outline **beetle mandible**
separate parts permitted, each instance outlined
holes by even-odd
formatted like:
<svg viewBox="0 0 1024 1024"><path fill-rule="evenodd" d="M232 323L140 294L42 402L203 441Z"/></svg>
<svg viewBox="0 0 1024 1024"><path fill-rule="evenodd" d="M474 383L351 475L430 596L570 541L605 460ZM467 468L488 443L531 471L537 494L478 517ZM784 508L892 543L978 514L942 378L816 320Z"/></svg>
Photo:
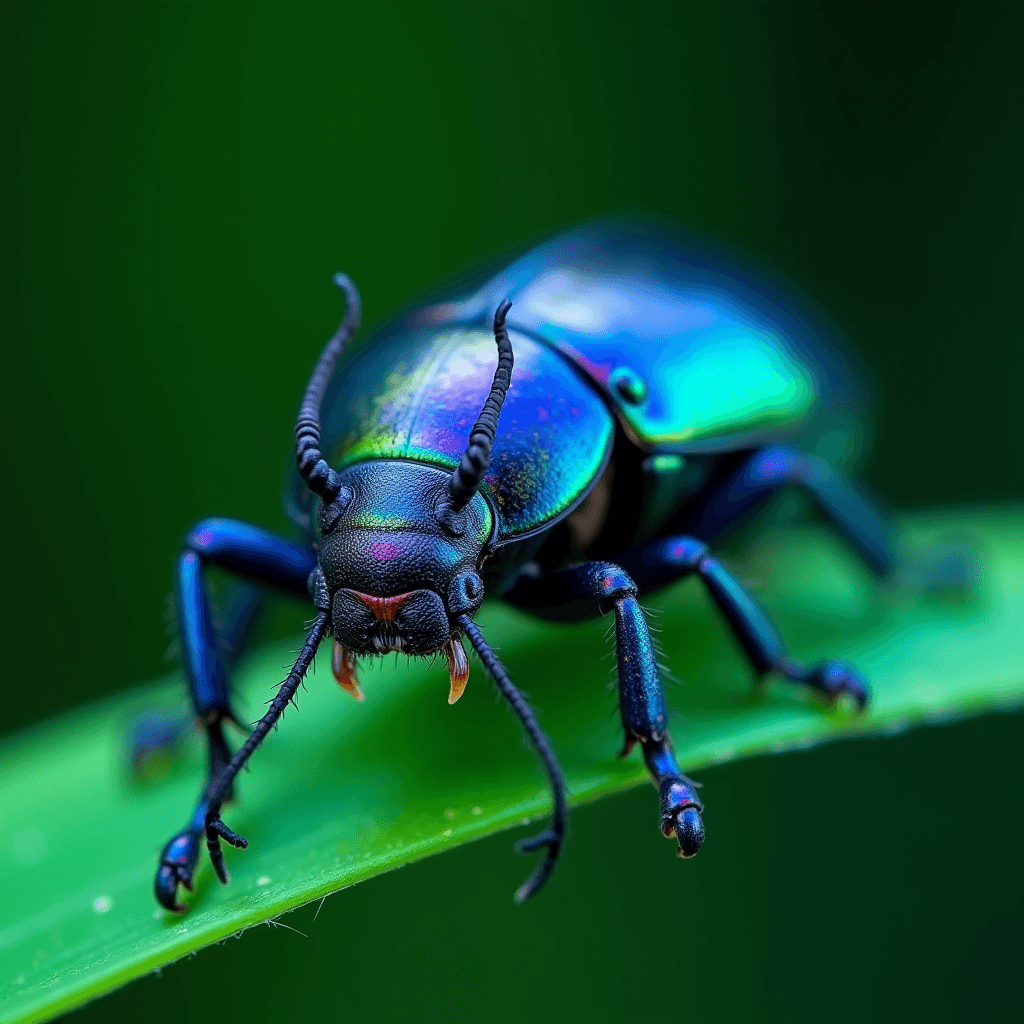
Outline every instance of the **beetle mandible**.
<svg viewBox="0 0 1024 1024"><path fill-rule="evenodd" d="M346 276L335 278L347 301L344 320L317 363L300 407L295 433L298 476L288 504L303 537L295 542L231 519L206 519L188 535L178 566L177 595L185 671L194 708L208 739L209 777L193 814L161 852L154 891L162 906L179 912L178 885L190 889L203 844L222 883L228 881L221 844L248 845L220 817L236 775L282 715L325 637L334 636L332 667L340 685L359 699L358 659L393 652L448 659L451 703L459 699L469 675L465 639L519 717L547 773L554 799L550 827L519 847L545 853L516 896L523 901L542 887L556 863L567 829L566 785L550 742L473 620L486 593L553 621L614 613L624 755L638 744L659 794L659 826L685 859L696 855L705 839L701 799L674 756L658 667L639 596L692 574L698 576L759 676L772 673L833 698L845 694L863 708L868 687L855 668L835 660L810 667L789 656L770 620L711 551L717 540L748 521L782 488L799 487L877 575L894 566L889 523L823 455L849 443L858 428L858 409L840 358L762 284L748 282L655 229L609 221L572 231L534 250L467 296L414 312L363 345L347 347L361 315L358 294ZM224 725L235 723L225 659L218 645L204 570L216 565L253 583L312 601L317 613L299 655L266 712L235 752L229 746Z"/></svg>

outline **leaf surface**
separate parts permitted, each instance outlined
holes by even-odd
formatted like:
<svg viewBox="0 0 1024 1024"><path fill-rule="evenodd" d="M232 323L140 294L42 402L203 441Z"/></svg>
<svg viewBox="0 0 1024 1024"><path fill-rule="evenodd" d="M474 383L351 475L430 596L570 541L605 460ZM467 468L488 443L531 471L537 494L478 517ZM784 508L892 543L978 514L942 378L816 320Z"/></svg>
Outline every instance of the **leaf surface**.
<svg viewBox="0 0 1024 1024"><path fill-rule="evenodd" d="M362 670L365 704L357 704L335 686L323 656L318 671L241 780L241 799L225 811L225 821L251 841L247 852L227 851L234 882L221 888L204 861L189 914L178 917L156 909L150 884L162 842L185 820L202 781L203 754L198 736L191 736L173 772L150 786L133 781L126 767L127 723L140 711L184 707L181 678L170 678L58 719L8 741L0 750L0 909L0 1020L46 1020L174 959L360 880L461 843L544 816L550 803L542 773L476 662L464 698L450 708L445 663L381 661ZM922 549L953 534L977 551L980 585L969 599L945 600L872 581L847 552L823 531L808 527L767 531L730 562L774 617L794 652L807 659L837 656L856 661L872 682L874 698L867 714L828 708L780 681L752 692L749 670L695 580L661 592L649 610L671 672L672 729L681 765L690 772L733 759L1018 706L1024 698L1024 517L1013 511L916 516L907 523L908 540ZM479 617L518 685L529 693L564 766L575 804L646 782L638 756L617 760L621 739L613 691L609 620L556 628L492 604ZM253 719L291 662L289 646L258 650L242 665L237 686ZM651 792L651 842L658 842L656 797Z"/></svg>

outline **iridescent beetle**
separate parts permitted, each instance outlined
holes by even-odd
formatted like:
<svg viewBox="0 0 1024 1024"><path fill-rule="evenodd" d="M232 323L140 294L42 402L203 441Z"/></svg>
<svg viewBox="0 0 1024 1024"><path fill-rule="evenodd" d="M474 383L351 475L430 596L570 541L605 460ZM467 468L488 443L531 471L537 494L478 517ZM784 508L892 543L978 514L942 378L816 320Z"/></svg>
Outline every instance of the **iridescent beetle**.
<svg viewBox="0 0 1024 1024"><path fill-rule="evenodd" d="M542 617L564 621L614 611L624 755L638 743L659 794L661 832L677 840L680 857L695 856L704 841L701 800L673 756L660 677L639 595L696 573L732 629L759 677L768 673L865 705L867 685L853 668L835 660L809 667L788 656L768 619L709 549L720 537L749 520L781 487L799 486L878 575L893 565L887 522L820 453L842 449L859 425L855 392L838 357L768 290L692 253L660 232L637 225L606 223L578 229L537 248L468 296L419 310L361 346L346 347L359 319L359 295L345 276L336 278L348 301L344 321L321 355L302 402L296 429L298 477L290 505L305 539L292 542L234 520L207 519L188 536L179 565L177 591L185 667L194 708L209 738L210 777L191 819L162 851L154 890L161 905L178 912L177 885L189 888L204 841L221 882L228 881L220 841L247 846L220 818L235 777L292 699L322 640L334 635L333 669L340 685L359 699L358 658L391 652L448 658L451 703L460 697L470 672L462 641L468 640L525 727L550 779L554 812L548 829L519 847L546 853L516 897L525 900L543 885L557 861L567 826L566 788L554 752L528 706L472 619L487 593ZM224 735L225 722L238 723L212 621L204 568L212 564L279 592L311 597L317 613L297 660L265 713L234 755Z"/></svg>

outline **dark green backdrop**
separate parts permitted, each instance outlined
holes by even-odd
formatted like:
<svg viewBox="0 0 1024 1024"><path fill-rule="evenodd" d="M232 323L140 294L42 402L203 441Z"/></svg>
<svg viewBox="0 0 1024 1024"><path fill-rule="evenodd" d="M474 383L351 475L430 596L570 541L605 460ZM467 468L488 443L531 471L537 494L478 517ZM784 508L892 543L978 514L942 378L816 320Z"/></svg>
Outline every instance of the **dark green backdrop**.
<svg viewBox="0 0 1024 1024"><path fill-rule="evenodd" d="M179 537L200 516L226 513L276 528L292 418L310 365L339 313L329 274L343 267L362 285L369 327L443 277L595 215L631 208L664 214L764 260L831 312L878 382L880 441L866 470L868 481L897 507L1017 499L1024 493L1021 328L1021 6L1016 3L550 3L165 3L23 4L3 15L6 252L3 432L5 496L5 730L162 672L169 635L163 616ZM210 1001L215 1017L270 1005L277 1020L322 1016L391 1020L905 1020L1002 1019L1016 998L1021 839L1019 716L714 770L715 839L699 862L681 871L652 831L647 792L581 811L560 883L534 907L513 911L506 896L521 870L500 837L332 898L317 921L293 915L311 939L265 930L127 989L79 1019L138 1009L161 1021L176 997ZM305 610L283 608L269 632L298 633Z"/></svg>

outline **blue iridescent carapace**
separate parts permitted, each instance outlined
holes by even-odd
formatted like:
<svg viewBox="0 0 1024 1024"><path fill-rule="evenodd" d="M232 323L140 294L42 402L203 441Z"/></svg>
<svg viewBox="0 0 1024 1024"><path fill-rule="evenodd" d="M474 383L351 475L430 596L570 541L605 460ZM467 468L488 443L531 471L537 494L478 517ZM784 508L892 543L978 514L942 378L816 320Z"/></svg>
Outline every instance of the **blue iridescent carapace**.
<svg viewBox="0 0 1024 1024"><path fill-rule="evenodd" d="M440 325L393 331L358 349L339 366L338 374L346 381L345 399L324 410L328 435L337 439L329 455L338 470L371 459L406 459L430 463L451 470L457 465L476 415L490 389L494 365L494 338L488 326ZM497 542L526 535L561 516L588 491L609 454L615 424L601 396L565 358L526 334L511 332L516 357L513 381L504 405L484 485L498 510Z"/></svg>
<svg viewBox="0 0 1024 1024"><path fill-rule="evenodd" d="M453 304L453 320L478 318L507 295L514 303L509 322L553 346L574 361L605 394L634 442L646 448L682 453L737 450L772 439L801 440L830 431L834 454L846 455L856 445L863 415L861 390L822 333L822 326L761 281L653 226L611 219L577 229L536 248L463 301Z"/></svg>
<svg viewBox="0 0 1024 1024"><path fill-rule="evenodd" d="M427 306L347 351L323 406L326 448L337 470L371 458L403 458L454 468L475 414L487 392L494 363L489 317L504 296L514 302L508 320L517 357L484 488L496 511L496 544L527 536L566 515L585 497L610 454L616 420L633 444L655 456L734 452L773 442L798 443L842 463L859 445L863 420L862 395L850 371L807 318L765 286L652 227L612 220L579 228L537 248L464 297ZM303 487L296 479L295 497L308 504Z"/></svg>

